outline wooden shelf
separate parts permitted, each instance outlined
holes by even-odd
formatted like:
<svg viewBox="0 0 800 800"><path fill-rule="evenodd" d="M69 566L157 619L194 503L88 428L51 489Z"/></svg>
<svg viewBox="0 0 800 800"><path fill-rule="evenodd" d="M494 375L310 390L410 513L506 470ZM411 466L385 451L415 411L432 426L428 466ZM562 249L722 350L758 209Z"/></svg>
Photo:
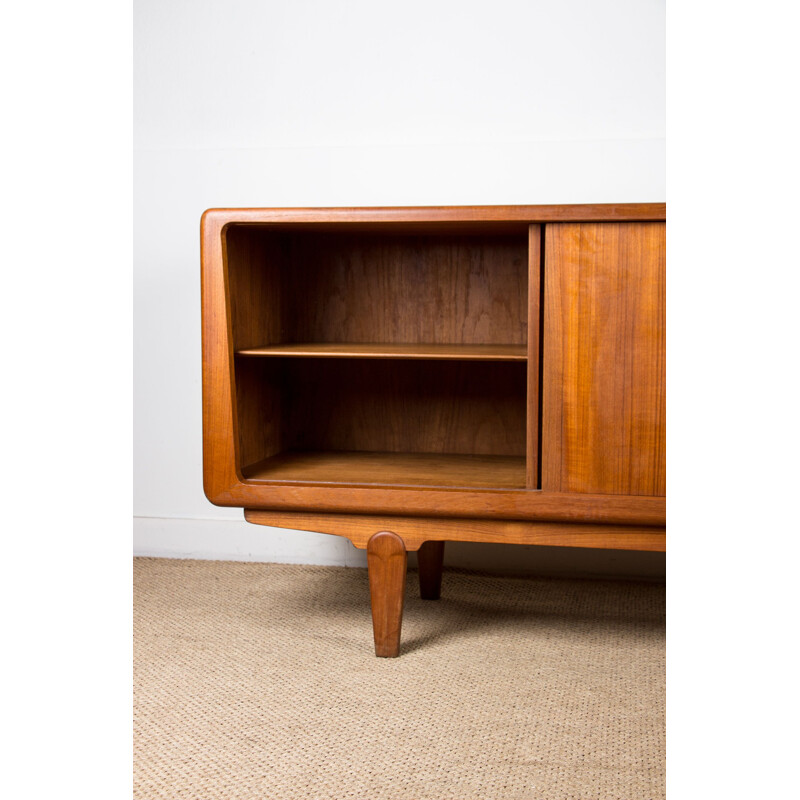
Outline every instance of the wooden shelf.
<svg viewBox="0 0 800 800"><path fill-rule="evenodd" d="M238 350L236 355L260 357L335 358L448 360L474 361L527 361L527 349L525 345L434 344L322 343L304 343L302 344L284 344Z"/></svg>
<svg viewBox="0 0 800 800"><path fill-rule="evenodd" d="M524 489L526 484L526 466L524 457L484 455L329 451L325 452L290 451L263 460L243 469L244 477L249 482L291 482L357 484L420 485L432 486Z"/></svg>

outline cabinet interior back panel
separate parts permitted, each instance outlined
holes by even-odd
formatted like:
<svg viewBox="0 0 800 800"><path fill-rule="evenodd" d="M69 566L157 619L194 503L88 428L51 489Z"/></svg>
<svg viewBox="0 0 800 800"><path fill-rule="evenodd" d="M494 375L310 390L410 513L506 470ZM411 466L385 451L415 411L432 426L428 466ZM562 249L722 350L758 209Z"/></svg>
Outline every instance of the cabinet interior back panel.
<svg viewBox="0 0 800 800"><path fill-rule="evenodd" d="M545 291L543 373L542 489L552 491L655 496L665 495L665 223L633 223L554 224L546 226L544 276Z"/></svg>
<svg viewBox="0 0 800 800"><path fill-rule="evenodd" d="M412 235L328 233L322 234L290 234L287 244L288 267L285 271L285 304L292 312L283 331L287 341L308 342L475 344L527 344L527 237L523 235Z"/></svg>
<svg viewBox="0 0 800 800"><path fill-rule="evenodd" d="M526 440L525 365L513 363L381 361L340 361L308 359L287 362L285 375L287 418L287 437L293 448L316 450L342 450L524 456Z"/></svg>

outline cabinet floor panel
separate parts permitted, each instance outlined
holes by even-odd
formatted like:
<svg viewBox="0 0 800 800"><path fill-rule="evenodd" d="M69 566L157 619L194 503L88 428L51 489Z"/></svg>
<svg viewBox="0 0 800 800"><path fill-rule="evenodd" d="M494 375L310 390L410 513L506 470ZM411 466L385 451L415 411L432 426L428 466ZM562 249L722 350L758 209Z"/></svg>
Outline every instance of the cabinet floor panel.
<svg viewBox="0 0 800 800"><path fill-rule="evenodd" d="M248 466L243 471L247 482L297 482L351 484L420 485L454 487L502 488L524 489L526 484L526 469L525 458L521 456L508 456L453 454L334 451L318 452L288 451Z"/></svg>

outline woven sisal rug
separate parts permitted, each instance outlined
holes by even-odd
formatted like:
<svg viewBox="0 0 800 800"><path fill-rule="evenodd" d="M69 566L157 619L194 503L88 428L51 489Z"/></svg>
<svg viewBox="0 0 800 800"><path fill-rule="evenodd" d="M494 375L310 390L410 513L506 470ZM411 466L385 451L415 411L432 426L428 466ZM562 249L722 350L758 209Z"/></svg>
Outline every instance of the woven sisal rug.
<svg viewBox="0 0 800 800"><path fill-rule="evenodd" d="M664 796L664 588L654 584L499 577L446 570L441 601L419 601L415 573L410 573L400 659L377 659L373 656L366 570L345 568L136 558L134 601L134 798L258 799L459 800L657 800Z"/></svg>

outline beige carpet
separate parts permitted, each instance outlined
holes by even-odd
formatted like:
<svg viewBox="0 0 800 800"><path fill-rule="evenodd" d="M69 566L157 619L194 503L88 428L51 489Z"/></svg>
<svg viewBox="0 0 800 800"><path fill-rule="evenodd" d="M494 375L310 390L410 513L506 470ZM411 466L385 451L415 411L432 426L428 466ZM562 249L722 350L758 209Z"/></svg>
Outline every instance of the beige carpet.
<svg viewBox="0 0 800 800"><path fill-rule="evenodd" d="M663 797L664 741L664 587L651 584L495 577L465 572L445 572L441 601L418 600L415 572L409 574L401 656L397 660L373 657L366 570L357 569L154 559L135 560L135 744L134 785L136 798L260 799L457 800L605 800L656 800Z"/></svg>

